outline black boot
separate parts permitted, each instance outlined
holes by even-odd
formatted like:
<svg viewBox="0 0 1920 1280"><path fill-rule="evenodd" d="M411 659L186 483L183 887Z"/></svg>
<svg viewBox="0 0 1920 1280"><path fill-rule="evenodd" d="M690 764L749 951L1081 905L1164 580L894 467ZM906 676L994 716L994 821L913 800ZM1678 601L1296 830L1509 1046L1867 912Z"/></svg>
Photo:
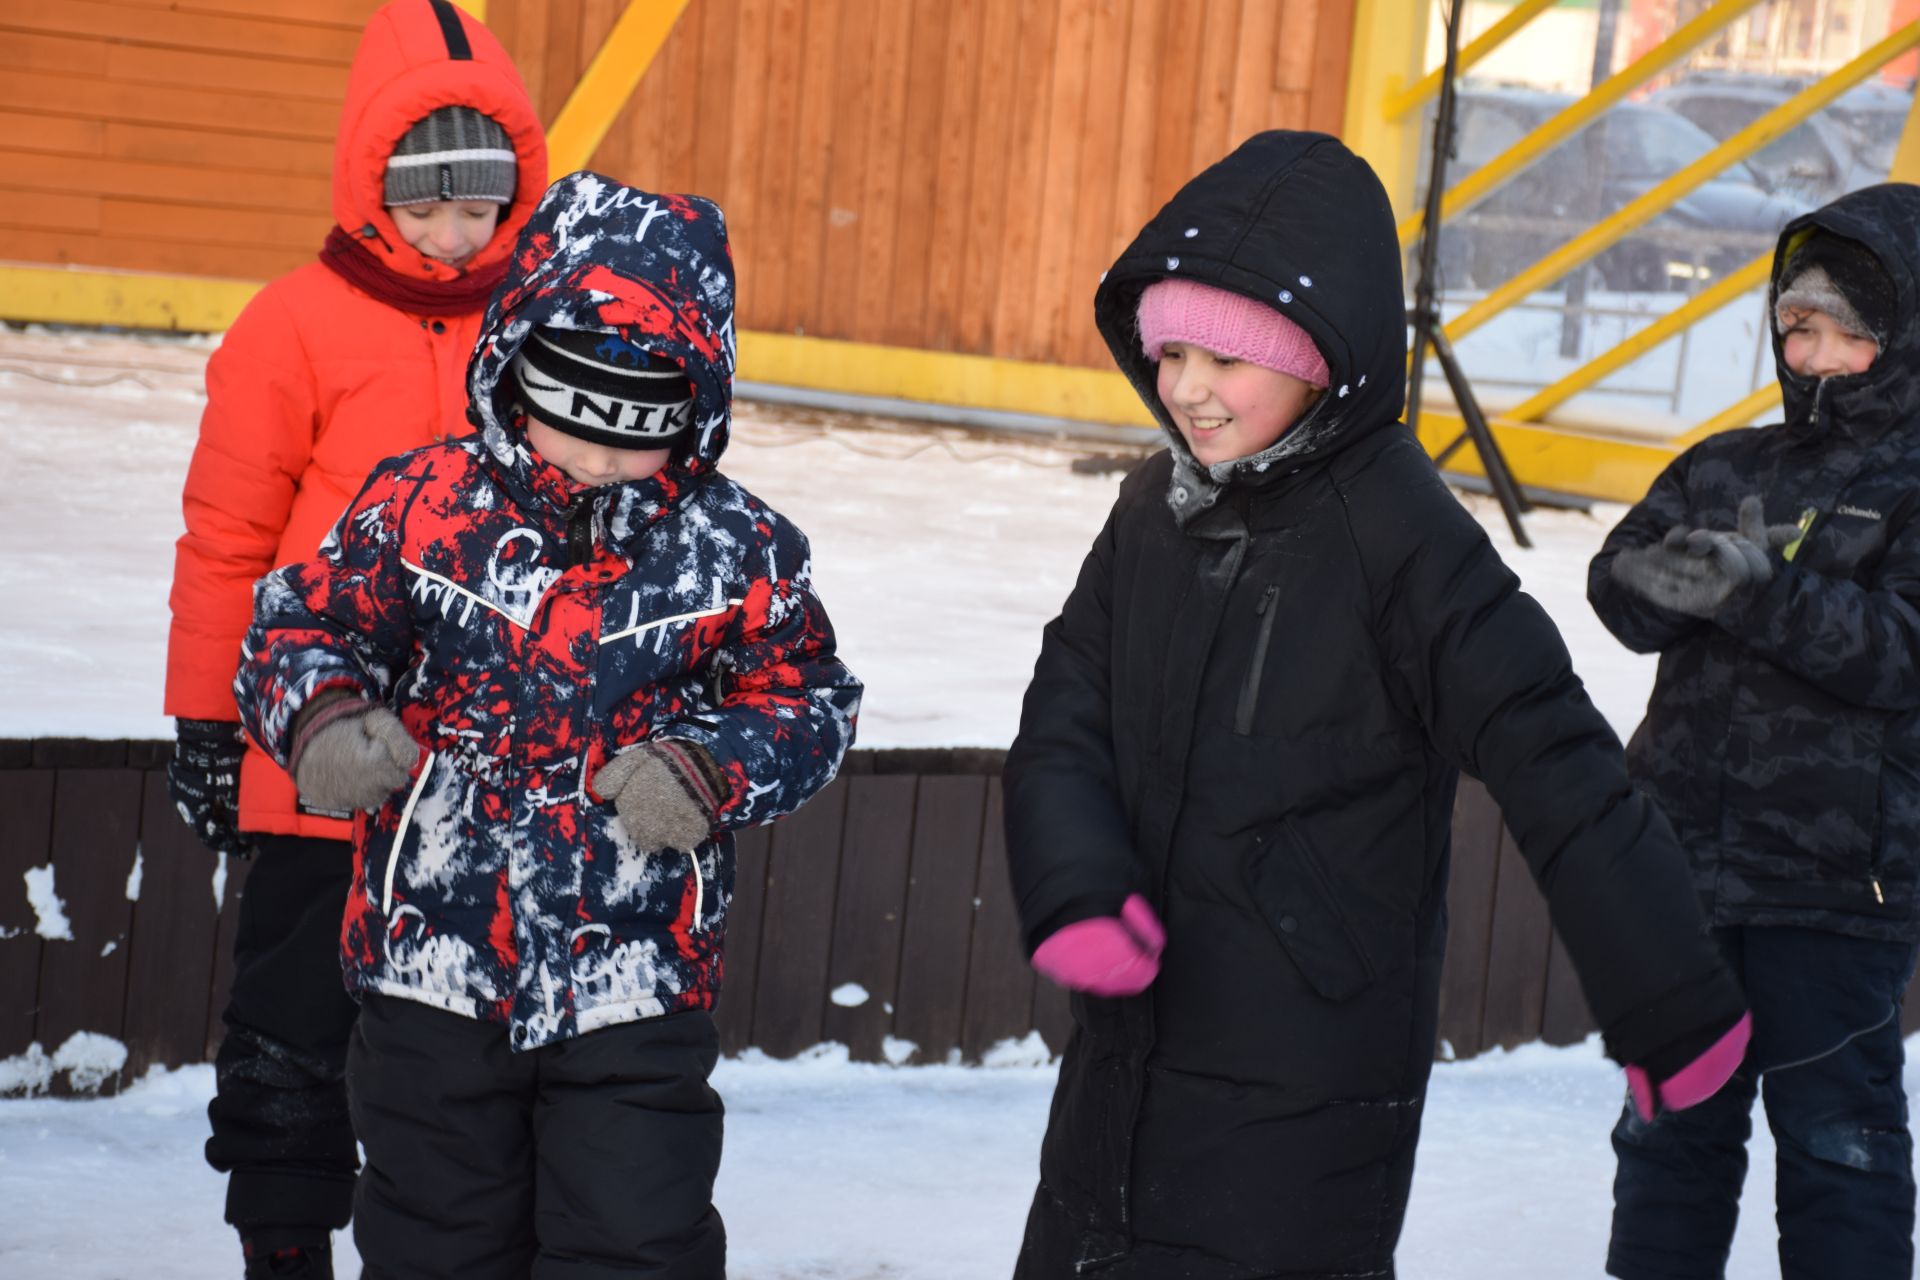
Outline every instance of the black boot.
<svg viewBox="0 0 1920 1280"><path fill-rule="evenodd" d="M242 1237L242 1246L246 1264L244 1280L333 1280L330 1241L293 1245L283 1245L269 1238Z"/></svg>

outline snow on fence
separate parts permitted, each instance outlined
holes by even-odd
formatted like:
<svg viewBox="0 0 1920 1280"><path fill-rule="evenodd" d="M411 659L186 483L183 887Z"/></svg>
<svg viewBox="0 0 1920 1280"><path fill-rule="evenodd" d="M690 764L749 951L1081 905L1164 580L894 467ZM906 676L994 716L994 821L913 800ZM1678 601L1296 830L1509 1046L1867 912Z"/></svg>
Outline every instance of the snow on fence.
<svg viewBox="0 0 1920 1280"><path fill-rule="evenodd" d="M717 1014L726 1053L754 1047L779 1058L824 1041L840 1041L861 1061L978 1061L995 1045L1036 1031L1056 1054L1071 1024L1065 996L1025 966L1005 866L998 750L854 751L838 781L796 816L738 837L739 873L729 932L725 989ZM220 1035L235 921L249 863L222 866L188 835L166 797L164 741L0 740L0 1089L116 1087L155 1066L209 1059ZM1439 1016L1443 1057L1532 1041L1575 1042L1592 1030L1589 1015L1538 895L1484 788L1463 779L1455 813L1449 937Z"/></svg>

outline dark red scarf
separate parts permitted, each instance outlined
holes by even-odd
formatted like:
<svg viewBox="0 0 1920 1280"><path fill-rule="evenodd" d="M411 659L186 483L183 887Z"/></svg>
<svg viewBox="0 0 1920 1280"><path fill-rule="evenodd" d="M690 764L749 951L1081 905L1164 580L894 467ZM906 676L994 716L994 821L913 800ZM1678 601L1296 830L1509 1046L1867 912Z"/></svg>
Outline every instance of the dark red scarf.
<svg viewBox="0 0 1920 1280"><path fill-rule="evenodd" d="M471 271L454 280L409 280L384 264L354 237L337 226L331 229L318 259L348 283L380 301L409 314L428 316L455 316L481 311L508 269L504 260Z"/></svg>

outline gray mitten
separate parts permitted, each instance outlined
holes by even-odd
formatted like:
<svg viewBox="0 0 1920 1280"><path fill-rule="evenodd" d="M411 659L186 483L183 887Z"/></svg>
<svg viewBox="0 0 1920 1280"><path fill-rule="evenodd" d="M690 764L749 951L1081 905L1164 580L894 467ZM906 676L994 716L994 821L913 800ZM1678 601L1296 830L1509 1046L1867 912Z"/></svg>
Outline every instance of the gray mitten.
<svg viewBox="0 0 1920 1280"><path fill-rule="evenodd" d="M614 757L592 779L593 790L614 805L620 821L636 849L649 852L660 849L692 850L711 835L718 810L728 794L724 777L706 750L683 740L654 739Z"/></svg>
<svg viewBox="0 0 1920 1280"><path fill-rule="evenodd" d="M331 810L375 810L406 783L421 750L397 716L387 707L350 695L328 699L322 694L300 712L295 721L289 768L302 798L313 807Z"/></svg>
<svg viewBox="0 0 1920 1280"><path fill-rule="evenodd" d="M1695 617L1711 618L1738 590L1765 585L1774 576L1769 550L1789 543L1800 533L1796 525L1766 526L1761 497L1751 494L1740 503L1736 532L1674 526L1660 543L1621 551L1612 562L1612 575L1622 584L1658 606Z"/></svg>

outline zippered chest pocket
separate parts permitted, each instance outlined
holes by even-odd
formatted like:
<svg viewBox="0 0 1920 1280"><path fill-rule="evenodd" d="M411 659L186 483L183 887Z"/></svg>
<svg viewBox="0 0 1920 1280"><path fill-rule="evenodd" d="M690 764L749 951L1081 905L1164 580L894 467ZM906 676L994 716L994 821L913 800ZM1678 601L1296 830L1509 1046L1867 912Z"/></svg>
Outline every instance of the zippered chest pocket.
<svg viewBox="0 0 1920 1280"><path fill-rule="evenodd" d="M1263 590L1256 604L1257 629L1251 660L1236 701L1234 729L1237 734L1246 735L1252 733L1260 690L1267 661L1275 618L1278 612L1276 602L1279 590L1278 584L1269 583Z"/></svg>

